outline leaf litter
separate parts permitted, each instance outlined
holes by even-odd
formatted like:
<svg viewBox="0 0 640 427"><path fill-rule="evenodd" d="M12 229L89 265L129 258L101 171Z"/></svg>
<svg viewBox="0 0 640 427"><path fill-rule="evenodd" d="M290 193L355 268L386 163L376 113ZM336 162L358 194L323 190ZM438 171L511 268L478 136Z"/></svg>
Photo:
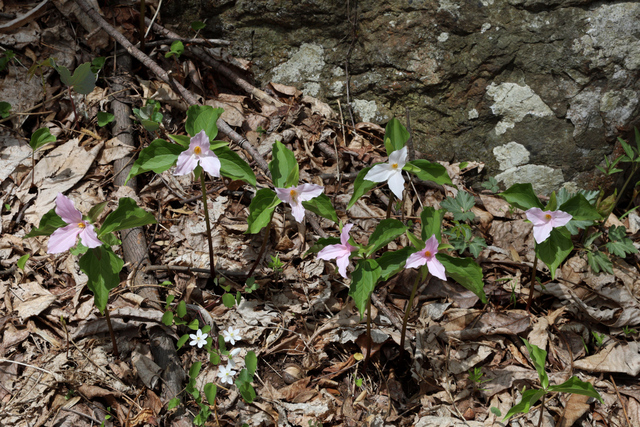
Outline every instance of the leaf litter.
<svg viewBox="0 0 640 427"><path fill-rule="evenodd" d="M476 296L452 281L430 280L420 294L409 325L416 342L409 357L398 354L399 332L394 323L401 319L413 279L403 274L378 287L373 312L373 363L365 369L361 355L366 352L366 327L347 296L348 285L331 264L305 254L320 235L310 224L298 225L285 210L276 213L267 251L256 274L259 291L244 295L239 305L229 309L221 303L221 292L193 270L208 267L202 202L189 177L175 177L168 172L144 175L138 192L113 185L114 163L132 151L107 129L98 127L90 112L106 109L114 94L100 85L87 97L76 97L81 132L74 128L73 112L55 73L45 70L42 76L49 86L44 99L38 76L25 80L25 71L10 65L0 95L17 110L33 114L14 116L3 123L0 180L3 208L0 241L0 423L7 425L89 425L113 416L105 425L182 425L169 411L149 330L159 329L174 341L180 334L162 324L163 301L147 301L136 294L125 274L109 302L123 360L114 360L105 322L93 305L75 255L46 255L46 238L22 239L52 207L58 192L72 196L81 212L102 201L110 201L108 211L125 192L158 217L158 225L146 229L152 265L162 266L146 285L172 282L162 293L184 298L193 314L213 327L232 326L242 334L241 352L255 351L259 358L257 400L249 406L233 389L219 392L217 411L219 425L352 425L478 426L501 425L502 416L520 399L522 387L537 386L537 373L519 336L549 351L549 376L553 385L575 374L594 384L606 402L597 405L581 396L553 396L541 425L625 425L627 417L640 424L640 388L634 378L640 373L640 356L635 334L624 333L640 324L638 261L616 263L612 274L593 274L581 253L566 261L555 278L534 287L542 296L533 315L521 310L530 290L523 284L533 261L532 225L524 220L523 213L492 193L472 190L468 176L482 172L481 163L443 163L455 185L476 195L473 209L480 232L490 245L479 256L490 303L483 307ZM225 108L223 117L267 157L275 140L285 143L295 154L303 181L326 186L342 222L352 221L354 241L363 242L387 211L385 191L375 190L346 211L356 172L385 158L380 125L360 122L353 129L343 126L330 106L289 86L269 83L272 103L243 94L238 86L210 88L208 80L191 82L205 93L205 104ZM257 259L264 235L244 235L252 189L227 180L213 183L207 203L214 223L214 252L231 292L244 291L244 274ZM180 132L186 103L171 87L143 69L131 87L143 95L130 98L140 108L148 98L160 101L166 111L163 129ZM419 217L421 205L439 207L444 197L456 197L457 188L419 188L403 205L407 217ZM50 29L52 47L75 39L71 23L59 13L87 21L56 1L50 20L37 22ZM26 27L17 29L14 46L24 62L45 61L51 54ZM31 171L31 150L22 138L43 125L56 130L57 141L35 153L35 169ZM135 26L122 8L102 9L134 37ZM73 49L56 51L57 63L67 66L87 61ZM187 367L200 356L191 348L178 352L180 365ZM88 47L105 47L110 43L102 31L95 31ZM539 410L515 419L519 425L538 425ZM215 380L215 369L208 365L198 378L199 384ZM326 220L319 220L320 232L336 237L339 231ZM623 220L611 217L608 222L634 230L633 214ZM265 266L276 255L285 263L280 274ZM144 145L156 138L137 125L135 131ZM486 382L474 385L468 372L479 368ZM32 255L24 271L13 267L24 253ZM242 63L218 50L231 67ZM594 341L594 331L607 337L600 346ZM170 69L173 65L158 54L158 61ZM389 249L409 244L399 238ZM61 103L53 104L50 97L60 94ZM542 266L539 275L549 277Z"/></svg>

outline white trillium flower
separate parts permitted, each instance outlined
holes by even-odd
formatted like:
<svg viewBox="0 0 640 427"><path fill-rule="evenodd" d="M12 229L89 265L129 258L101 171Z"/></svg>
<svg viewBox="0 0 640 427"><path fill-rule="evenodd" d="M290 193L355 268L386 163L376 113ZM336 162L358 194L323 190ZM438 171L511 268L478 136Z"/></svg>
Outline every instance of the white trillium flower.
<svg viewBox="0 0 640 427"><path fill-rule="evenodd" d="M190 337L192 341L190 343L191 346L198 346L198 348L202 348L207 342L208 333L202 333L201 329L198 329L196 333L197 334L190 334Z"/></svg>
<svg viewBox="0 0 640 427"><path fill-rule="evenodd" d="M235 369L237 366L233 359L235 357L240 353L241 349L239 348L235 348L229 352L228 360L228 364L227 367L233 369Z"/></svg>
<svg viewBox="0 0 640 427"><path fill-rule="evenodd" d="M407 162L407 148L406 146L401 149L394 151L390 154L388 163L379 164L372 167L366 175L364 179L370 181L379 183L386 181L389 187L399 200L402 200L402 195L404 188L404 178L402 175L402 170Z"/></svg>
<svg viewBox="0 0 640 427"><path fill-rule="evenodd" d="M240 330L238 329L234 329L231 325L227 330L223 331L224 342L229 342L232 344L230 345L235 345L236 341L240 341L243 339L240 335Z"/></svg>

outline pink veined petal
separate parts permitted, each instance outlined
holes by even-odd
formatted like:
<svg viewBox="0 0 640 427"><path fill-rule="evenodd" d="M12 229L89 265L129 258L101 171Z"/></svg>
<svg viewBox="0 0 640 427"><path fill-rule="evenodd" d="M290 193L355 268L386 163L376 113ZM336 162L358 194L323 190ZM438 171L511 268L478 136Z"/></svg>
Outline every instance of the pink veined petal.
<svg viewBox="0 0 640 427"><path fill-rule="evenodd" d="M196 168L197 164L197 159L194 153L190 149L181 153L178 158L176 168L173 174L177 176L185 175L191 172Z"/></svg>
<svg viewBox="0 0 640 427"><path fill-rule="evenodd" d="M82 215L80 211L75 208L73 202L69 198L65 196L61 193L58 193L56 200L56 206L55 210L56 214L60 216L67 224L76 224L82 221Z"/></svg>
<svg viewBox="0 0 640 427"><path fill-rule="evenodd" d="M407 148L406 146L401 149L393 152L392 152L389 157L389 165L397 164L398 165L398 169L402 169L405 165L407 160L408 152L407 153Z"/></svg>
<svg viewBox="0 0 640 427"><path fill-rule="evenodd" d="M369 170L364 179L369 181L376 182L383 182L388 180L391 176L394 171L391 166L391 165L387 163L375 165Z"/></svg>
<svg viewBox="0 0 640 427"><path fill-rule="evenodd" d="M444 281L447 280L444 267L441 262L437 260L438 259L434 256L429 259L426 262L429 272L434 276L439 278Z"/></svg>
<svg viewBox="0 0 640 427"><path fill-rule="evenodd" d="M552 213L551 212L552 218L552 223L554 227L560 227L565 225L573 218L572 215L562 211L556 211Z"/></svg>
<svg viewBox="0 0 640 427"><path fill-rule="evenodd" d="M422 253L430 252L433 257L438 251L438 242L436 237L434 233L427 241L426 240L425 247Z"/></svg>
<svg viewBox="0 0 640 427"><path fill-rule="evenodd" d="M286 203L291 204L292 200L291 195L290 193L292 189L296 189L293 187L289 187L291 188L275 188L275 191L278 198L282 201Z"/></svg>
<svg viewBox="0 0 640 427"><path fill-rule="evenodd" d="M554 228L551 222L540 225L534 225L533 232L535 241L539 244L544 242L549 237L552 230Z"/></svg>
<svg viewBox="0 0 640 427"><path fill-rule="evenodd" d="M348 245L349 235L350 230L353 226L353 224L347 224L343 226L343 227L340 238L342 246L343 245Z"/></svg>
<svg viewBox="0 0 640 427"><path fill-rule="evenodd" d="M408 258L405 265L405 269L412 268L418 268L422 266L427 262L427 258L424 255L424 251L420 251L415 253L414 253L408 257Z"/></svg>
<svg viewBox="0 0 640 427"><path fill-rule="evenodd" d="M82 230L75 222L64 227L57 229L50 237L47 252L53 254L64 252L68 250L76 244L76 240L78 235Z"/></svg>
<svg viewBox="0 0 640 427"><path fill-rule="evenodd" d="M221 164L217 156L213 152L209 150L207 155L200 156L199 163L203 170L207 172L210 175L214 177L220 177L220 172Z"/></svg>
<svg viewBox="0 0 640 427"><path fill-rule="evenodd" d="M318 259L327 260L331 260L345 255L346 253L348 256L351 252L346 249L343 245L339 244L335 244L333 245L329 245L324 248L318 252L317 257Z"/></svg>
<svg viewBox="0 0 640 427"><path fill-rule="evenodd" d="M189 148L193 153L193 149L197 146L200 146L203 151L208 150L210 146L209 138L204 130L201 130L200 132L190 139L190 144Z"/></svg>
<svg viewBox="0 0 640 427"><path fill-rule="evenodd" d="M338 267L339 274L344 278L346 279L347 277L347 268L349 264L349 255L347 254L342 255L344 256L339 256L336 260L336 264Z"/></svg>
<svg viewBox="0 0 640 427"><path fill-rule="evenodd" d="M305 215L305 210L301 203L290 203L292 211L292 213L295 219L298 223L302 222Z"/></svg>
<svg viewBox="0 0 640 427"><path fill-rule="evenodd" d="M323 193L324 187L318 185L312 184L302 184L297 187L298 195L298 201L302 202L303 201L308 201L318 196Z"/></svg>
<svg viewBox="0 0 640 427"><path fill-rule="evenodd" d="M527 219L535 225L541 225L546 223L549 221L546 217L547 212L546 214L542 209L538 208L531 208L525 212Z"/></svg>
<svg viewBox="0 0 640 427"><path fill-rule="evenodd" d="M391 190L396 196L400 200L402 200L402 196L404 188L404 179L401 172L401 169L398 169L391 175L388 181L388 185Z"/></svg>
<svg viewBox="0 0 640 427"><path fill-rule="evenodd" d="M83 245L89 248L93 248L97 247L102 246L102 242L98 238L97 234L94 229L93 225L85 221L85 228L81 230L79 234L81 241Z"/></svg>

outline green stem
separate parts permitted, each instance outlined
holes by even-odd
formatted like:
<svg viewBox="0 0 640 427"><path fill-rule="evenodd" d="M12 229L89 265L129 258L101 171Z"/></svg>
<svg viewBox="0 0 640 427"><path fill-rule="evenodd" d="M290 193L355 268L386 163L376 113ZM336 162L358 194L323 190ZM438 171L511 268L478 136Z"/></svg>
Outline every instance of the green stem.
<svg viewBox="0 0 640 427"><path fill-rule="evenodd" d="M403 319L402 329L401 336L400 350L401 354L405 351L405 339L406 331L408 320L417 290L420 283L420 280L423 275L422 273L422 269L420 269L416 277L412 290L405 312Z"/></svg>
<svg viewBox="0 0 640 427"><path fill-rule="evenodd" d="M368 365L371 355L372 347L371 324L371 297L370 295L367 304L367 339L368 337L367 344L367 352L364 365L364 369L366 372Z"/></svg>
<svg viewBox="0 0 640 427"><path fill-rule="evenodd" d="M612 210L615 209L622 196L623 195L626 188L633 177L637 171L638 167L637 164L634 163L632 167L632 171L629 175L624 184L615 201Z"/></svg>
<svg viewBox="0 0 640 427"><path fill-rule="evenodd" d="M251 277L253 273L257 267L264 253L269 236L270 230L272 223L273 215L270 220L266 227L265 234L259 253L256 260L250 270L247 277Z"/></svg>
<svg viewBox="0 0 640 427"><path fill-rule="evenodd" d="M534 260L531 277L530 282L530 294L527 303L526 310L529 314L530 310L530 309L533 299L535 281L537 267L537 263L538 259L537 256L534 256Z"/></svg>
<svg viewBox="0 0 640 427"><path fill-rule="evenodd" d="M215 280L216 275L215 270L215 266L213 250L212 237L210 221L208 209L206 192L205 173L202 169L200 172L200 180L201 184L202 198L204 209L205 217L207 232L207 237L209 250L210 272L212 280Z"/></svg>
<svg viewBox="0 0 640 427"><path fill-rule="evenodd" d="M119 353L116 341L115 333L114 332L110 318L108 307L105 306L105 312L104 312L108 327L112 343L113 350L113 354L116 359L119 359Z"/></svg>
<svg viewBox="0 0 640 427"><path fill-rule="evenodd" d="M540 412L541 411L539 420L538 425L537 427L541 427L542 425L542 421L544 413L545 406L545 402L546 394L542 395L541 406Z"/></svg>

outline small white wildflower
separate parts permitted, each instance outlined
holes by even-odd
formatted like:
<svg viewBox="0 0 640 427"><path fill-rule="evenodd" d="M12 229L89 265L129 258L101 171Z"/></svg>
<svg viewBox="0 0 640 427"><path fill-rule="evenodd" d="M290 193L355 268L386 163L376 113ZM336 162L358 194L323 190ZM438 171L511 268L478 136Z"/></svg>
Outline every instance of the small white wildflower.
<svg viewBox="0 0 640 427"><path fill-rule="evenodd" d="M229 366L219 366L219 371L216 375L222 379L220 380L223 384L226 383L230 385L234 384L233 383L233 377L235 376L236 372L237 371L232 370L232 367L228 365Z"/></svg>
<svg viewBox="0 0 640 427"><path fill-rule="evenodd" d="M202 348L207 342L208 333L202 333L201 329L198 329L196 333L197 334L190 334L190 337L192 341L190 343L191 346L198 346L198 348Z"/></svg>
<svg viewBox="0 0 640 427"><path fill-rule="evenodd" d="M239 329L235 329L231 326L227 329L229 330L223 331L224 342L229 342L232 344L230 345L235 345L236 341L241 341L242 337L240 335L240 331Z"/></svg>
<svg viewBox="0 0 640 427"><path fill-rule="evenodd" d="M239 348L235 348L229 352L228 361L228 367L232 368L232 369L237 367L237 366L233 359L235 357L240 353L241 349Z"/></svg>

